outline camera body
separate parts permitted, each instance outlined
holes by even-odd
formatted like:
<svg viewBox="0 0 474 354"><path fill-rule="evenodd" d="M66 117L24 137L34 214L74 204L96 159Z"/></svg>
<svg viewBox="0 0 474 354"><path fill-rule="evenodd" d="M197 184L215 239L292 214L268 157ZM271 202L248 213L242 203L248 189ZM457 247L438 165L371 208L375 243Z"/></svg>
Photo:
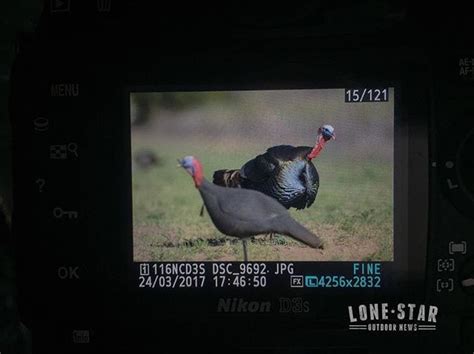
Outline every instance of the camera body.
<svg viewBox="0 0 474 354"><path fill-rule="evenodd" d="M160 13L158 31L151 31L153 16L144 8L109 10L107 2L100 2L100 10L77 4L64 12L52 7L46 9L34 38L26 44L21 42L12 74L10 109L13 132L14 199L13 230L17 244L17 263L21 319L32 331L34 352L115 352L119 351L150 352L202 347L209 351L230 348L244 352L391 353L414 348L435 353L470 353L474 351L474 285L473 204L472 168L474 55L466 44L435 46L429 37L419 46L408 20L368 30L360 22L349 34L336 26L275 26L240 26L222 20L214 22L223 32L207 30L183 19L174 25ZM154 92L305 89L345 88L355 100L364 89L394 88L394 165L393 177L394 239L393 262L348 261L330 264L321 275L304 263L282 262L176 262L138 263L133 259L132 174L130 99L131 92ZM140 287L140 277L152 269L161 274L188 275L229 276L229 286ZM356 275L380 282L379 286L352 286ZM271 286L258 287L263 268ZM333 286L321 285L322 274L328 275ZM136 16L127 26L127 11ZM91 28L84 26L86 14L92 22Z"/></svg>

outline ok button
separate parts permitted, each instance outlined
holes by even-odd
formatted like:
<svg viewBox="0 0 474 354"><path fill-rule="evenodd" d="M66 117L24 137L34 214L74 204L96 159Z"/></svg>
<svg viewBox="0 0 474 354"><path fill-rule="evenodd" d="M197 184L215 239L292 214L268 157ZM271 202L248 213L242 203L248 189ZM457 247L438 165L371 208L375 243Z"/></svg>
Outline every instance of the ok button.
<svg viewBox="0 0 474 354"><path fill-rule="evenodd" d="M60 266L57 271L57 275L59 279L64 280L78 280L80 279L79 270L79 266Z"/></svg>

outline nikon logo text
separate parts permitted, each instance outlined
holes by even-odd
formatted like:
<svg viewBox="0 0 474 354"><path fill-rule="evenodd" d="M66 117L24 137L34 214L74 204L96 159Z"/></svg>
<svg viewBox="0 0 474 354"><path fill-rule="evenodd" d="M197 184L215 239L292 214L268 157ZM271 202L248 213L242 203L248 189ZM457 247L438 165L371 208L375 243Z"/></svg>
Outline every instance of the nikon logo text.
<svg viewBox="0 0 474 354"><path fill-rule="evenodd" d="M217 306L217 312L234 313L261 313L270 312L271 308L271 302L253 301L249 301L242 298L219 298Z"/></svg>

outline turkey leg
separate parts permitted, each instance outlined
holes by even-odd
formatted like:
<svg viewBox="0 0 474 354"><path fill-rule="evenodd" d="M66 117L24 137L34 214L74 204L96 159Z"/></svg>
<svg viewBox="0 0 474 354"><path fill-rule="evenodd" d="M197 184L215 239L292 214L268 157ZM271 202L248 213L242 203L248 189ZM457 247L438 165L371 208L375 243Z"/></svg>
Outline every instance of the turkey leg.
<svg viewBox="0 0 474 354"><path fill-rule="evenodd" d="M246 238L242 239L242 240L244 255L244 261L246 262L248 261L247 248L247 239Z"/></svg>

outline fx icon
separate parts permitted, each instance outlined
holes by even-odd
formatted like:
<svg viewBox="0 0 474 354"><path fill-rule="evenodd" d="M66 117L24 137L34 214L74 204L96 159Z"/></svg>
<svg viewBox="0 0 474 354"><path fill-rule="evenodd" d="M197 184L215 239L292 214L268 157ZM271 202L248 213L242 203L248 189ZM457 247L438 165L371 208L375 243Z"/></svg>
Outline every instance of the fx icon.
<svg viewBox="0 0 474 354"><path fill-rule="evenodd" d="M302 288L304 285L303 280L303 276L297 275L292 275L290 278L290 287L295 288Z"/></svg>

